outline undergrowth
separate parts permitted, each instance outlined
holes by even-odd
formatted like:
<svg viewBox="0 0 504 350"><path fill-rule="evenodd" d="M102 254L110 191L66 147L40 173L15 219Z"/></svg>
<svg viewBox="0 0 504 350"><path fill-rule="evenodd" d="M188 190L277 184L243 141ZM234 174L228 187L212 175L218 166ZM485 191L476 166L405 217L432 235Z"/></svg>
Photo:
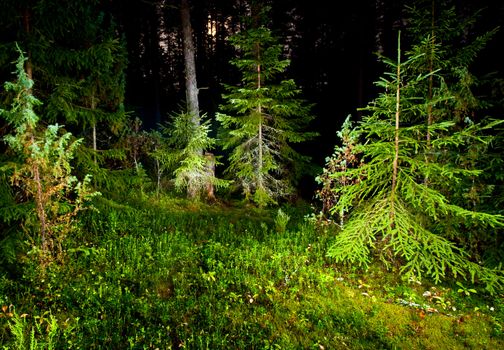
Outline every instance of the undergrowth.
<svg viewBox="0 0 504 350"><path fill-rule="evenodd" d="M166 198L134 205L114 203L101 198L95 205L100 212L87 212L79 228L66 243L67 260L58 265L54 264L42 274L28 255L20 255L22 275L3 274L0 284L0 341L4 349L316 349L495 349L504 346L502 326L504 315L502 299L464 285L433 285L425 281L403 280L375 264L367 271L336 266L324 256L334 234L330 228L315 227L302 219L306 209L284 206L281 211L219 205L210 206Z"/></svg>

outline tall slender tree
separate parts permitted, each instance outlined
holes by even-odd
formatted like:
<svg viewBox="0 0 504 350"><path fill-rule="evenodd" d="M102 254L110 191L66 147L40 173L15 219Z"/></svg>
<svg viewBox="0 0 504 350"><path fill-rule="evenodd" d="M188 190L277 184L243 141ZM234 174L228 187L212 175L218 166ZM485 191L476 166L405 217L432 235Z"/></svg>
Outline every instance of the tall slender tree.
<svg viewBox="0 0 504 350"><path fill-rule="evenodd" d="M195 46L193 40L193 36L190 13L190 5L188 0L181 0L180 8L182 31L185 74L185 84L187 112L190 117L190 121L194 126L188 130L193 130L194 133L200 129L200 123L201 125L198 97L198 90L196 73L195 52ZM197 176L201 171L198 172L184 171L184 179L190 184L200 184L200 186L191 185L187 187L187 194L189 198L197 198L201 189L201 180L190 179L191 176ZM196 158L201 158L200 163L204 164L202 148L194 146L202 143L189 142L193 139L198 139L201 137L195 135L187 144L192 144L192 147L187 148L187 152L192 152L195 154L185 154L189 157L185 159ZM206 136L208 133L208 129L201 130ZM176 121L174 125L180 125L180 122ZM184 119L183 114L180 118ZM185 131L188 131L186 126Z"/></svg>
<svg viewBox="0 0 504 350"><path fill-rule="evenodd" d="M417 53L417 47L408 52L403 60L399 44L397 60L386 60L389 70L377 84L385 91L365 109L369 113L357 127L357 132L367 141L355 148L363 162L360 166L352 168L339 168L329 176L335 179L351 178L358 181L347 183L337 182L334 191L338 192L338 201L331 207L334 214L350 213L328 254L337 260L367 265L372 256L377 256L388 266L399 264L402 272L408 277L421 278L424 274L438 282L448 274L482 280L491 292L503 287L504 279L501 271L484 267L471 260L466 250L455 243L446 232L447 226L439 223L448 222L454 229L464 230L467 224L473 227L480 225L489 230L504 226L504 217L476 211L469 207L454 203L448 193L465 177L478 176L482 171L445 161L442 157L430 155L442 155L452 148L460 148L469 142L489 143L490 139L481 135L483 131L495 125L484 125L472 124L463 129L457 128L455 122L436 119L428 125L420 118L427 115L431 107L444 104L454 98L450 91L441 86L431 100L419 93L432 76L434 81L444 81L439 70L429 70L419 75L416 67L426 56ZM435 46L433 50L441 50L441 46ZM426 42L421 42L418 47L423 47ZM431 138L424 137L428 131Z"/></svg>
<svg viewBox="0 0 504 350"><path fill-rule="evenodd" d="M29 219L31 215L27 215L24 223L30 234L37 233L33 238L33 242L40 243L39 247L41 252L40 261L44 264L63 254L62 243L67 234L71 231L74 217L83 207L85 200L97 194L89 191L87 187L89 180L87 176L82 183L78 183L76 177L71 174L72 169L70 163L81 140L72 141L72 135L68 133L60 134L61 127L57 125L50 125L46 128L39 127L39 118L33 108L42 103L33 96L32 90L33 82L29 77L24 67L26 59L21 53L16 65L17 71L17 80L12 83L6 83L4 88L13 95L10 109L6 110L0 109L0 113L13 129L13 133L4 137L14 157L0 167L2 171L11 171L10 180L20 194L19 198L27 197L35 203L34 209L37 219L35 223ZM4 212L3 203L0 207L0 212Z"/></svg>
<svg viewBox="0 0 504 350"><path fill-rule="evenodd" d="M478 11L460 16L460 9L454 6L456 2L441 2L429 0L419 0L405 10L410 22L407 38L417 44L412 47L410 54L419 57L411 68L411 75L430 75L417 88L415 95L425 100L427 105L425 113L406 120L410 123L424 123L426 127L424 137L429 148L431 141L431 125L443 121L453 122L455 131L473 128L475 123L492 124L492 118L488 116L489 100L477 91L485 86L485 80L473 74L471 67L478 62L478 58L489 42L497 34L497 28L481 33L476 29L482 12ZM436 188L444 192L452 203L475 210L497 213L501 212L495 201L499 197L498 174L502 172L498 154L488 154L493 144L481 143L476 138L456 147L447 147L442 154L436 153L433 148L426 156L426 162L432 161L469 169L477 168L483 170L482 176L468 176L453 184L448 188ZM499 255L497 247L501 244L500 235L491 230L471 228L459 229L452 228L450 220L440 224L445 232L445 236L469 250L476 260L482 261L489 257ZM423 181L436 187L432 178L426 177ZM486 128L484 133L495 135L497 131ZM440 96L451 96L445 101Z"/></svg>
<svg viewBox="0 0 504 350"><path fill-rule="evenodd" d="M308 159L294 150L292 144L310 139L315 135L304 130L313 118L310 114L310 106L299 98L300 92L293 80L282 80L278 83L277 76L285 71L290 62L281 58L282 47L267 27L261 24L261 16L266 16L264 12L254 14L255 26L232 36L230 41L242 56L230 62L242 72L242 86L226 86L228 93L223 96L227 103L222 109L226 113L218 113L217 118L225 133L223 139L225 149L231 150L230 163L227 172L233 176L246 197L261 206L273 203L279 198L285 197L293 192L292 184L299 175L302 167Z"/></svg>
<svg viewBox="0 0 504 350"><path fill-rule="evenodd" d="M126 118L123 104L124 100L125 79L124 72L127 62L127 56L123 42L118 36L116 26L112 18L107 15L94 5L82 6L75 9L79 15L80 31L72 34L74 43L70 44L69 37L52 32L51 36L55 37L54 47L47 54L41 55L39 59L45 68L44 79L52 90L48 99L47 114L50 120L63 120L68 124L79 124L86 135L85 131L90 130L90 143L96 168L99 154L99 135L112 131L117 131ZM103 143L100 147L107 148Z"/></svg>

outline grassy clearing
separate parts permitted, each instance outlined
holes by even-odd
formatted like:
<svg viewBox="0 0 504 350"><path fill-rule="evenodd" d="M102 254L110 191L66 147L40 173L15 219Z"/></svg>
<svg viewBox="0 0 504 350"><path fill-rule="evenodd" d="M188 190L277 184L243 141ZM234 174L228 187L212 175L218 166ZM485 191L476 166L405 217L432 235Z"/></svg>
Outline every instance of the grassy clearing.
<svg viewBox="0 0 504 350"><path fill-rule="evenodd" d="M68 241L66 262L52 267L43 274L24 256L23 265L9 274L4 274L0 283L0 339L4 349L358 349L504 349L503 323L504 315L502 296L489 296L464 286L451 285L435 286L420 281L404 281L376 265L367 272L335 266L324 256L334 234L313 227L302 220L304 209L289 207L282 209L292 220L279 220L277 212L252 208L196 205L164 199L149 204L144 203L138 208L102 201L99 213L88 213L79 231Z"/></svg>

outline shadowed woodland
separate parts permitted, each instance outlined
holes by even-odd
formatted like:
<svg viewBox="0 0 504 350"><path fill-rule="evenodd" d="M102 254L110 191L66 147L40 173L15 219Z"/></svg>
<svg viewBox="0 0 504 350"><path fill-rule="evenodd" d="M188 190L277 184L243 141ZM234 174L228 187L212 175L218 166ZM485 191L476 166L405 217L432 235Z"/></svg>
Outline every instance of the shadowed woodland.
<svg viewBox="0 0 504 350"><path fill-rule="evenodd" d="M504 68L499 51L503 38L504 5L492 1L366 0L335 4L335 11L324 1L280 0L84 0L7 0L0 2L0 346L5 349L495 349L504 347L504 247L503 128Z"/></svg>

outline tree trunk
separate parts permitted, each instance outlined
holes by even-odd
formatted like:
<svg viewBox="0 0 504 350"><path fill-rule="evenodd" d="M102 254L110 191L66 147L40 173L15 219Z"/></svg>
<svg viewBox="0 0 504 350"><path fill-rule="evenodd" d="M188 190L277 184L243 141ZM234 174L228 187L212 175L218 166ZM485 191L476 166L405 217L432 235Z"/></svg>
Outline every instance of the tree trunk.
<svg viewBox="0 0 504 350"><path fill-rule="evenodd" d="M259 116L258 131L258 167L257 171L258 175L258 183L257 187L262 190L264 188L263 179L263 136L262 113L262 107L259 103L258 110L257 109ZM257 67L257 89L259 90L261 87L261 64L259 63L261 58L260 47L257 43L257 48L256 58L258 62Z"/></svg>
<svg viewBox="0 0 504 350"><path fill-rule="evenodd" d="M195 128L200 127L200 121L198 97L198 91L196 75L195 56L195 48L192 36L192 28L190 18L190 8L188 0L181 0L181 5L180 10L182 26L183 45L185 72L186 99L187 107L187 111L190 115ZM199 189L188 185L187 194L190 199L197 197ZM201 149L195 152L203 157L203 152Z"/></svg>
<svg viewBox="0 0 504 350"><path fill-rule="evenodd" d="M395 142L394 149L395 151L393 163L392 189L392 193L394 196L396 190L397 182L398 169L399 147L399 137L400 115L400 83L399 79L400 69L400 65L398 65L397 68L398 79L398 83L396 93L396 102L395 125Z"/></svg>
<svg viewBox="0 0 504 350"><path fill-rule="evenodd" d="M400 116L400 110L401 74L401 59L400 36L400 31L398 37L397 62L396 80L397 78L396 96L395 126L394 145L394 151L393 168L392 179L390 203L390 213L391 227L395 227L395 197L397 185L398 170L399 150L399 138Z"/></svg>
<svg viewBox="0 0 504 350"><path fill-rule="evenodd" d="M190 20L190 9L188 0L181 0L181 9L180 7L182 24L183 44L185 70L186 100L188 112L192 116L192 120L195 125L200 125L198 94L195 60L195 49L192 36L192 28Z"/></svg>
<svg viewBox="0 0 504 350"><path fill-rule="evenodd" d="M206 175L208 179L211 179L215 178L215 169L216 161L215 156L213 153L209 152L205 152L204 156L205 158L205 166L207 174ZM211 201L215 201L216 200L214 192L214 184L209 180L207 184L206 189L207 199Z"/></svg>

